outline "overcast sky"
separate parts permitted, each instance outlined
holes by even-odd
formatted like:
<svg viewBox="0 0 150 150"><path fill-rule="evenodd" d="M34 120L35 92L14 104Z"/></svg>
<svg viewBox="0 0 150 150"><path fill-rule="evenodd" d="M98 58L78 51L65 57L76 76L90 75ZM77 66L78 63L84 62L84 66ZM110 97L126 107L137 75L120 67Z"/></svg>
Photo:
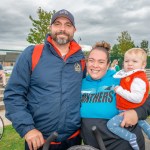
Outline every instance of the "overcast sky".
<svg viewBox="0 0 150 150"><path fill-rule="evenodd" d="M116 40L122 31L126 31L130 34L136 45L140 45L141 40L148 40L150 46L150 0L75 0L77 1L71 0L20 0L22 1L14 0L3 0L0 5L0 49L13 49L22 50L30 44L26 41L30 28L32 28L32 23L28 16L30 15L35 19L37 19L37 11L39 7L40 7L46 11L51 11L55 10L66 9L70 11L74 16L77 30L75 34L75 39L77 42L80 37L81 39L80 44L93 45L96 41L100 41L104 40L112 44L112 45L118 42Z"/></svg>

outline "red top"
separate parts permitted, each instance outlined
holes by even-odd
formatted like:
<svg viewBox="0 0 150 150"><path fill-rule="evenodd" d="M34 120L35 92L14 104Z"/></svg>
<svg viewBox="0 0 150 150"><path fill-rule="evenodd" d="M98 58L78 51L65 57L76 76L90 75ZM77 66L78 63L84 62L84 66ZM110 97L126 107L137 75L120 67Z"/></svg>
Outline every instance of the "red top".
<svg viewBox="0 0 150 150"><path fill-rule="evenodd" d="M122 88L127 90L130 91L130 89L132 82L134 78L139 78L143 80L145 82L146 86L146 91L142 100L141 103L136 103L130 102L125 99L119 95L117 94L116 93L117 104L117 108L121 110L125 110L139 107L140 106L145 102L148 96L149 90L149 83L147 78L145 72L141 71L137 71L139 72L136 72L126 77L121 79L120 86L121 84Z"/></svg>

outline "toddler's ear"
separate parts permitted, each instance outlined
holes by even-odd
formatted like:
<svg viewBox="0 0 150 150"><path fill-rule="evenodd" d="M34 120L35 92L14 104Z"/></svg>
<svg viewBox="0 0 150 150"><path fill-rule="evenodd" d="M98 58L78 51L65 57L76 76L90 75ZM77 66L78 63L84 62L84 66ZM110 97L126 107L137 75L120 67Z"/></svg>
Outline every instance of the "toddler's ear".
<svg viewBox="0 0 150 150"><path fill-rule="evenodd" d="M142 69L145 69L147 64L146 62L143 62Z"/></svg>
<svg viewBox="0 0 150 150"><path fill-rule="evenodd" d="M144 69L145 69L147 64L145 64L143 68Z"/></svg>

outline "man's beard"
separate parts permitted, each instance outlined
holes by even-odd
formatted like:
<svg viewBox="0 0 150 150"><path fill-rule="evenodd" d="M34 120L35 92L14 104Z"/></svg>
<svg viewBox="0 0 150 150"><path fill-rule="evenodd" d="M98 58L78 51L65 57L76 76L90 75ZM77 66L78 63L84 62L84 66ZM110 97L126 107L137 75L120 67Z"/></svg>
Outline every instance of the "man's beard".
<svg viewBox="0 0 150 150"><path fill-rule="evenodd" d="M60 45L64 45L70 42L71 40L72 42L73 36L70 35L65 32L61 32L63 31L56 33L55 34L51 34L52 38L56 43ZM63 34L67 36L67 38L58 38L57 35L63 35Z"/></svg>

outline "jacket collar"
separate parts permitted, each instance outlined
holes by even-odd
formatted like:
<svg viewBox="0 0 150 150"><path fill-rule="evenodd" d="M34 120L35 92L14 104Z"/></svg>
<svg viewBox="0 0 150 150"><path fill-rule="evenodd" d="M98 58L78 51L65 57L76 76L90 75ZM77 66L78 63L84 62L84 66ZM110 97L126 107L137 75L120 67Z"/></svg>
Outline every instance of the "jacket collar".
<svg viewBox="0 0 150 150"><path fill-rule="evenodd" d="M80 48L79 44L76 44L78 43L74 40L73 40L70 42L69 51L66 55L64 59L65 60L66 60L72 55L77 52L81 50L81 46ZM48 42L52 45L59 56L62 57L60 52L56 46L54 44L52 40L52 37L49 35L48 34L46 41L47 39L47 43Z"/></svg>

